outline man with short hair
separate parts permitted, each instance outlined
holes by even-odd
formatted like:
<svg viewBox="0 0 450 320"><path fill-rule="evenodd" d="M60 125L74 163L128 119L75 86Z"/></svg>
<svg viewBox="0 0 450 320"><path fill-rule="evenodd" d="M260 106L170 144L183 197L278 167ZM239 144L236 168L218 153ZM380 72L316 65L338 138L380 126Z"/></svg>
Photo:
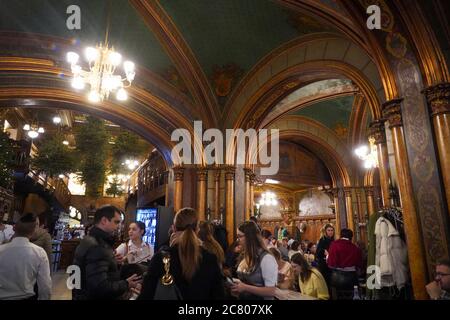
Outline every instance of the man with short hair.
<svg viewBox="0 0 450 320"><path fill-rule="evenodd" d="M436 300L450 300L450 260L445 260L437 263L435 273L435 277L434 281L426 286L427 291L431 299Z"/></svg>
<svg viewBox="0 0 450 320"><path fill-rule="evenodd" d="M30 300L36 298L34 288L37 283L39 300L49 300L51 295L52 280L51 282L49 262L45 250L31 243L29 239L34 234L36 223L36 218L31 212L24 215L14 227L15 231L15 235L11 242L0 246L0 300Z"/></svg>
<svg viewBox="0 0 450 320"><path fill-rule="evenodd" d="M139 282L139 278L136 274L125 280L121 280L113 248L115 242L113 234L118 230L121 222L121 217L118 209L112 206L104 206L97 210L94 217L94 222L95 226L90 230L89 235L83 238L75 251L74 264L80 267L81 273L81 289L73 289L72 294L73 300L89 300L93 299L112 300L119 299L130 289L136 288Z"/></svg>

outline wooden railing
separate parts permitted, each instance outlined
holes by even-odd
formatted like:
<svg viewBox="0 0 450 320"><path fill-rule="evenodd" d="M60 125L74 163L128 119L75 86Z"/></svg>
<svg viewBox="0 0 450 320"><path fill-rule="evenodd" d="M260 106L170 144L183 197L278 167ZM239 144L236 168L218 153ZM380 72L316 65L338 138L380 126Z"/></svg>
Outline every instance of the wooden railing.
<svg viewBox="0 0 450 320"><path fill-rule="evenodd" d="M312 242L316 242L320 239L321 235L321 230L324 225L328 223L335 225L335 216L327 214L328 215L302 216L295 216L293 219L293 225L299 229L299 230L303 230L301 234L301 240L308 240ZM261 227L270 231L273 233L275 228L277 224L281 226L283 223L283 218L266 219L262 218L260 221ZM304 229L302 225L307 227Z"/></svg>
<svg viewBox="0 0 450 320"><path fill-rule="evenodd" d="M31 169L28 174L33 180L42 185L45 189L49 190L64 209L68 210L70 205L71 194L66 183L62 179L58 178L52 178L48 177L44 174L41 174Z"/></svg>

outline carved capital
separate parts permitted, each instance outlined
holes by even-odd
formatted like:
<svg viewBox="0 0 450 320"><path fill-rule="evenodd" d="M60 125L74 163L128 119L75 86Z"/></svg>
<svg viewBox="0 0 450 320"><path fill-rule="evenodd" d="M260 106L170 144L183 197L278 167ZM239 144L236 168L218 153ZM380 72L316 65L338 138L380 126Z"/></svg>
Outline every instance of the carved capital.
<svg viewBox="0 0 450 320"><path fill-rule="evenodd" d="M345 197L351 197L352 195L352 189L354 188L350 187L345 187L343 188L345 195Z"/></svg>
<svg viewBox="0 0 450 320"><path fill-rule="evenodd" d="M374 187L372 186L368 186L364 187L365 192L367 196L373 197L374 195Z"/></svg>
<svg viewBox="0 0 450 320"><path fill-rule="evenodd" d="M234 180L235 176L236 167L232 166L227 166L223 169L225 169L225 180Z"/></svg>
<svg viewBox="0 0 450 320"><path fill-rule="evenodd" d="M197 170L197 180L200 181L207 181L208 171L205 167L198 167Z"/></svg>
<svg viewBox="0 0 450 320"><path fill-rule="evenodd" d="M382 106L383 113L383 117L388 121L389 121L389 126L390 128L402 126L403 125L402 118L401 107L401 103L404 99L396 99L385 102Z"/></svg>
<svg viewBox="0 0 450 320"><path fill-rule="evenodd" d="M371 122L369 126L368 133L369 137L373 137L375 140L375 144L379 144L386 143L386 137L384 121L380 120L376 120L372 122Z"/></svg>
<svg viewBox="0 0 450 320"><path fill-rule="evenodd" d="M429 87L422 91L426 96L431 113L432 116L434 116L445 113L450 113L450 83L442 83Z"/></svg>
<svg viewBox="0 0 450 320"><path fill-rule="evenodd" d="M174 181L183 181L184 177L184 173L185 169L186 168L179 166L173 168L174 174Z"/></svg>
<svg viewBox="0 0 450 320"><path fill-rule="evenodd" d="M331 190L333 197L334 198L338 198L339 193L339 189L338 188L335 188L331 189Z"/></svg>
<svg viewBox="0 0 450 320"><path fill-rule="evenodd" d="M221 173L222 172L220 168L216 168L214 172L214 181L216 182L220 181Z"/></svg>
<svg viewBox="0 0 450 320"><path fill-rule="evenodd" d="M252 175L254 175L252 170L248 168L244 168L245 178L245 182L250 182L251 184L252 180Z"/></svg>

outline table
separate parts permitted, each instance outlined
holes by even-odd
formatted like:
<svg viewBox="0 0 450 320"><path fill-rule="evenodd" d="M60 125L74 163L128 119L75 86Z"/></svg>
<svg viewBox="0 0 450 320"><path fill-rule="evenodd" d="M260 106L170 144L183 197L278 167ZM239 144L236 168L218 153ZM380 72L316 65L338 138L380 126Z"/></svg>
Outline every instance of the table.
<svg viewBox="0 0 450 320"><path fill-rule="evenodd" d="M318 300L317 298L310 296L302 294L302 293L291 290L284 290L277 288L276 287L275 297L279 300Z"/></svg>

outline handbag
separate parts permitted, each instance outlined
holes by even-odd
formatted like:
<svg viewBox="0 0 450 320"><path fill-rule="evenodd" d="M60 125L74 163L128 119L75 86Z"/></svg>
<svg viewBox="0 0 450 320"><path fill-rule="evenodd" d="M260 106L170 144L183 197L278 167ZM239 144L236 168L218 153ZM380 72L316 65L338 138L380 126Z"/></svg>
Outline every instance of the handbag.
<svg viewBox="0 0 450 320"><path fill-rule="evenodd" d="M154 300L183 300L181 293L175 283L173 277L170 273L170 253L163 253L164 274L158 282L155 291Z"/></svg>

